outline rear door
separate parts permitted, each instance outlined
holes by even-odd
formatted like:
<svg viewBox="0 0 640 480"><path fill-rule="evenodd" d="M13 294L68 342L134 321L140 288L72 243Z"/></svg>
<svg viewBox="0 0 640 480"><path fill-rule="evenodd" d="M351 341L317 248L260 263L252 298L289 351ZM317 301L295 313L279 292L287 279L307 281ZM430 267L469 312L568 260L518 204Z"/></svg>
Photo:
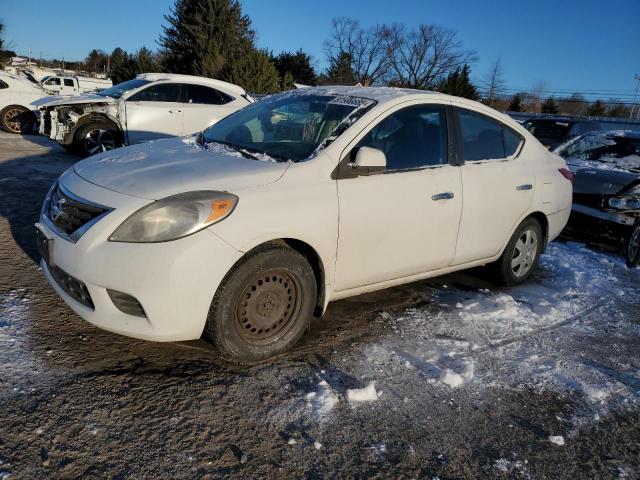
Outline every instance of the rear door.
<svg viewBox="0 0 640 480"><path fill-rule="evenodd" d="M228 105L234 100L234 98L214 88L202 85L190 84L183 85L184 93L183 116L184 120L183 127L183 135L187 135L202 131L219 120L237 109L237 107Z"/></svg>
<svg viewBox="0 0 640 480"><path fill-rule="evenodd" d="M126 118L126 126L129 144L152 140L160 138L182 135L183 127L183 111L181 99L181 91L182 85L178 83L155 83L129 97L125 102Z"/></svg>
<svg viewBox="0 0 640 480"><path fill-rule="evenodd" d="M461 167L464 195L461 220L454 264L458 265L492 257L498 254L508 241L511 233L519 221L531 206L536 182L535 167L536 163L518 155L524 141L521 135L497 119L469 109L454 108L457 122L457 136L459 152L463 156L464 163Z"/></svg>
<svg viewBox="0 0 640 480"><path fill-rule="evenodd" d="M453 262L462 204L462 185L459 167L449 164L446 113L445 106L430 104L418 104L390 111L367 130L349 149L348 158L354 159L358 149L363 146L375 148L385 153L387 160L387 171L375 174L352 177L338 175L339 219L339 232L335 279L335 290L342 291L419 274L449 266ZM345 163L341 163L340 171L352 169Z"/></svg>

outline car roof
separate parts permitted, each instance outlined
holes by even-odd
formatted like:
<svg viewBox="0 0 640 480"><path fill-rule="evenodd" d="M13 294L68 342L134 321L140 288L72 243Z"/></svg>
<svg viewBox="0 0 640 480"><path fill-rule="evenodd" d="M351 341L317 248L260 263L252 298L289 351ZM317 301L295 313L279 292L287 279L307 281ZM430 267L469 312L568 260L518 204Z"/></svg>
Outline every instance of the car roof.
<svg viewBox="0 0 640 480"><path fill-rule="evenodd" d="M538 120L547 121L557 121L571 123L581 122L588 123L597 123L596 121L589 119L578 118L569 116L555 115L547 115L543 116L538 116L529 118L524 122L533 121L540 121Z"/></svg>
<svg viewBox="0 0 640 480"><path fill-rule="evenodd" d="M633 139L634 140L640 140L640 131L636 130L625 130L615 129L617 130L599 131L588 132L583 135L586 136L603 136L611 139L620 137Z"/></svg>
<svg viewBox="0 0 640 480"><path fill-rule="evenodd" d="M223 90L240 96L246 94L245 90L241 87L237 85L219 80L206 77L188 75L163 73L143 73L137 75L135 78L152 81L175 81L202 85Z"/></svg>

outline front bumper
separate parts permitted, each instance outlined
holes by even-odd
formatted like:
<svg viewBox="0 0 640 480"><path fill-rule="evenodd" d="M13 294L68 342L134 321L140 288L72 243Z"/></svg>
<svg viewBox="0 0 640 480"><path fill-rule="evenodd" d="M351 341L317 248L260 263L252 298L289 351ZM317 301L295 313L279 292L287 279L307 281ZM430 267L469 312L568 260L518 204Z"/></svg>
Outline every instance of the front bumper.
<svg viewBox="0 0 640 480"><path fill-rule="evenodd" d="M51 262L70 276L83 283L88 291L94 308L90 308L70 296L54 278L47 264L41 261L43 273L58 295L80 316L97 327L126 336L155 341L175 341L196 339L201 336L213 297L221 281L242 253L229 245L212 232L206 229L193 235L175 241L151 244L137 244L108 242L107 238L127 216L150 201L115 193L89 183L71 172L63 176L61 180L67 189L79 196L111 206L115 209L94 225L75 243L61 237L45 225L40 226L53 241L51 248ZM112 290L133 296L141 305L147 317L128 315L117 308L106 291Z"/></svg>

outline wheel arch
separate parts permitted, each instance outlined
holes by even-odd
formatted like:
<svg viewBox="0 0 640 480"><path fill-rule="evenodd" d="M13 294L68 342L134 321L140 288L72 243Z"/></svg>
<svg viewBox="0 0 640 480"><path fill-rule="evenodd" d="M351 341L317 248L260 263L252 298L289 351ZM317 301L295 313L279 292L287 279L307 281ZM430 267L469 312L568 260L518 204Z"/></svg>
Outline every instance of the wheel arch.
<svg viewBox="0 0 640 480"><path fill-rule="evenodd" d="M34 124L37 128L38 117L35 111L31 109L28 105L24 105L16 103L12 103L3 106L0 110L0 125L4 115L7 110L14 108L20 108L24 109L28 112L31 117Z"/></svg>
<svg viewBox="0 0 640 480"><path fill-rule="evenodd" d="M316 296L316 305L314 312L314 317L321 317L324 313L328 302L325 282L326 278L326 271L321 257L316 248L304 241L296 238L286 237L282 237L260 242L244 252L244 253L236 262L230 271L232 271L246 256L259 249L269 244L277 244L286 246L302 255L307 261L311 267L316 280L317 295Z"/></svg>
<svg viewBox="0 0 640 480"><path fill-rule="evenodd" d="M542 251L541 253L545 252L548 243L549 235L549 222L547 217L544 213L539 211L536 211L531 213L520 222L521 223L528 218L532 218L536 219L539 223L542 229L543 233L543 238L544 238Z"/></svg>
<svg viewBox="0 0 640 480"><path fill-rule="evenodd" d="M77 133L84 127L92 123L103 124L111 124L117 131L121 137L121 140L124 141L124 132L119 120L106 113L98 112L92 112L79 118L77 123L69 133L67 139L72 143L76 141Z"/></svg>

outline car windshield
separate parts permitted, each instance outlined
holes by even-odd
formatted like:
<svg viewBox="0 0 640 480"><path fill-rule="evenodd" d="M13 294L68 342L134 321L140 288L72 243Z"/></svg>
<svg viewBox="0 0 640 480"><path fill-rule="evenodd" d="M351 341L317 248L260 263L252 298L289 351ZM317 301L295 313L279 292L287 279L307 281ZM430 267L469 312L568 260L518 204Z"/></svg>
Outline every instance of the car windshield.
<svg viewBox="0 0 640 480"><path fill-rule="evenodd" d="M595 166L600 163L610 167L628 170L640 168L640 135L630 135L616 131L605 133L590 133L581 136L559 148L557 153L567 160L570 165L577 166Z"/></svg>
<svg viewBox="0 0 640 480"><path fill-rule="evenodd" d="M301 161L311 156L313 152L328 145L375 104L373 100L357 97L326 94L324 92L317 94L300 91L291 91L265 98L225 118L204 131L201 138L204 143L222 143L254 157L255 152L279 161Z"/></svg>
<svg viewBox="0 0 640 480"><path fill-rule="evenodd" d="M127 92L140 87L149 83L149 80L137 79L133 79L116 85L107 89L100 91L98 95L111 97L114 98L119 98Z"/></svg>

